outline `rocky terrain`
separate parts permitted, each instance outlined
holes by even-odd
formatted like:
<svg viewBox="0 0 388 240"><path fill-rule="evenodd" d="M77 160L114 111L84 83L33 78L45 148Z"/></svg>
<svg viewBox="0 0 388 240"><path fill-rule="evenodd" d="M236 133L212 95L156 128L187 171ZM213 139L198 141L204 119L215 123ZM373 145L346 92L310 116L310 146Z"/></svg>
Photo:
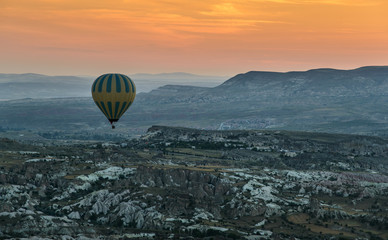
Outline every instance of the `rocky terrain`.
<svg viewBox="0 0 388 240"><path fill-rule="evenodd" d="M144 135L136 139L106 142L80 141L76 143L38 141L21 143L8 139L0 139L0 239L22 238L27 239L196 239L388 239L388 139L370 136L261 130L210 131L173 127L153 126Z"/></svg>

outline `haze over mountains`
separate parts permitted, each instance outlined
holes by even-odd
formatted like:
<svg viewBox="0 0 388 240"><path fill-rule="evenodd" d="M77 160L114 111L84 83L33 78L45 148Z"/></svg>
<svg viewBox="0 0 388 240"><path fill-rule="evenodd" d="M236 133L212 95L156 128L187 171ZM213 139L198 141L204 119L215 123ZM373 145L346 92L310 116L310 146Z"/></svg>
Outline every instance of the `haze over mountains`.
<svg viewBox="0 0 388 240"><path fill-rule="evenodd" d="M134 103L129 110L118 123L119 131L111 132L106 120L94 104L90 97L84 98L69 98L41 100L37 99L6 101L0 103L0 125L5 129L25 129L50 132L54 130L72 132L86 131L103 133L108 130L110 134L124 133L135 134L144 132L149 126L157 124L162 125L191 127L209 129L278 129L376 135L386 135L388 131L388 111L386 105L388 101L388 66L380 67L364 67L352 70L318 69L306 71L281 73L252 71L244 74L240 74L215 87L207 87L172 85L163 86L148 93L139 93Z"/></svg>
<svg viewBox="0 0 388 240"><path fill-rule="evenodd" d="M52 98L75 97L89 97L91 86L96 77L92 76L49 76L31 73L21 74L0 74L0 100L9 99L36 98ZM176 73L146 74L139 73L139 74L128 75L136 82L137 92L148 92L161 86L168 84L174 84L198 86L209 87L213 87L218 85L227 79L227 77L215 76L204 76L178 72Z"/></svg>

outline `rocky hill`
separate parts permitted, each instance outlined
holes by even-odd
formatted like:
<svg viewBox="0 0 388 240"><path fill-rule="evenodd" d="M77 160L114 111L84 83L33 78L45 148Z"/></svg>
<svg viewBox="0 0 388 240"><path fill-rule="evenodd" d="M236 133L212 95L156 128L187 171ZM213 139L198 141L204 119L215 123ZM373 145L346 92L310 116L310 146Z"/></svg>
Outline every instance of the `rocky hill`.
<svg viewBox="0 0 388 240"><path fill-rule="evenodd" d="M71 145L58 142L56 146L36 142L32 145L22 144L6 139L0 139L0 238L53 239L274 239L386 239L388 235L388 140L382 138L363 136L263 130L247 131L212 131L160 126L153 126L141 138L117 142L81 142Z"/></svg>
<svg viewBox="0 0 388 240"><path fill-rule="evenodd" d="M379 67L364 67L352 70L320 69L315 69L304 72L290 72L284 73L252 71L244 74L240 74L230 79L213 90L222 92L226 91L235 92L243 91L254 92L258 95L264 92L270 92L277 91L280 97L284 96L287 97L293 96L294 97L308 96L308 95L316 97L331 96L335 97L344 96L384 95L386 95L388 86L387 77L388 67L383 66Z"/></svg>

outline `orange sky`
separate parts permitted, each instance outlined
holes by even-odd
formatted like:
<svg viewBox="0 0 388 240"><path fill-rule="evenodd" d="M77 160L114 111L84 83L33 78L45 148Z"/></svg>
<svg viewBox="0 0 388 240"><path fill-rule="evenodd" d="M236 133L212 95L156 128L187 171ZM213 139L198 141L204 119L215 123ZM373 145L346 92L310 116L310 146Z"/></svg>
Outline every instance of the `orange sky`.
<svg viewBox="0 0 388 240"><path fill-rule="evenodd" d="M135 73L186 72L201 74L230 76L252 70L286 71L325 67L348 69L366 65L388 65L388 0L239 0L220 1L212 0L203 1L187 0L149 0L145 1L133 0L0 0L0 73L17 73L32 72L53 75L97 75L107 72Z"/></svg>

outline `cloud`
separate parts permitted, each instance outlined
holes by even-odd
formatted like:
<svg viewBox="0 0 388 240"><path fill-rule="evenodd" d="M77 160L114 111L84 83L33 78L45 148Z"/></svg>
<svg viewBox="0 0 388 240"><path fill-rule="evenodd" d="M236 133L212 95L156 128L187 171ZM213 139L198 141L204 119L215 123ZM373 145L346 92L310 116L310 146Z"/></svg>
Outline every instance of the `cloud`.
<svg viewBox="0 0 388 240"><path fill-rule="evenodd" d="M367 0L369 1L361 0L249 0L252 2L268 2L284 4L309 4L320 5L324 4L329 5L337 5L356 6L374 6L378 5L383 4L383 0Z"/></svg>
<svg viewBox="0 0 388 240"><path fill-rule="evenodd" d="M212 16L237 16L242 15L242 12L237 9L232 3L220 3L222 4L217 4L212 6L212 10L210 11L205 11L199 12L202 14Z"/></svg>

